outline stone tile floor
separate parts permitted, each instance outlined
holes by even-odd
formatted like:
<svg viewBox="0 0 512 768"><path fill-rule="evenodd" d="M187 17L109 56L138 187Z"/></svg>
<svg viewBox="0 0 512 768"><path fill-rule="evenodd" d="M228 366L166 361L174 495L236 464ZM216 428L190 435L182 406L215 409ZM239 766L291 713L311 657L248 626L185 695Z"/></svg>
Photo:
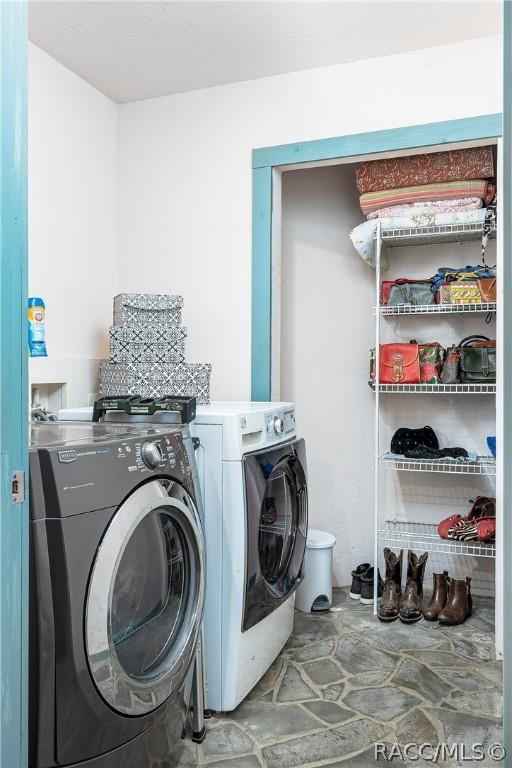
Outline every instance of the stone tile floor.
<svg viewBox="0 0 512 768"><path fill-rule="evenodd" d="M335 590L333 612L311 615L296 612L293 635L279 657L249 696L234 712L220 715L207 721L208 734L201 746L184 740L180 746L177 765L181 767L206 766L213 768L274 768L364 766L388 764L383 760L375 761L374 743L464 743L469 747L477 742L502 743L502 664L494 658L494 607L492 601L477 598L473 615L463 626L451 628L423 621L411 626L400 623L384 624L374 617L371 608L350 599L346 590ZM420 760L408 763L397 760L390 764L430 767L433 763ZM436 765L468 765L452 759ZM489 759L478 765L498 765Z"/></svg>

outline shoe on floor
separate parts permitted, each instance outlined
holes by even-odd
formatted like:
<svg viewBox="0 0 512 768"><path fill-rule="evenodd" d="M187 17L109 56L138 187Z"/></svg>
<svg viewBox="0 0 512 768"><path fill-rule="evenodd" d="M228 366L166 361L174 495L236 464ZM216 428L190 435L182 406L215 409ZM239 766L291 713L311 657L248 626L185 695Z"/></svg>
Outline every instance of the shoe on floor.
<svg viewBox="0 0 512 768"><path fill-rule="evenodd" d="M360 602L366 605L370 605L373 604L374 598L374 574L375 570L372 565L361 577L361 591ZM383 581L380 574L380 572L377 568L378 579L377 588L377 597L382 597L383 591Z"/></svg>
<svg viewBox="0 0 512 768"><path fill-rule="evenodd" d="M364 573L370 568L370 563L364 563L357 566L352 572L352 583L349 597L356 600L360 600L361 592L361 578Z"/></svg>
<svg viewBox="0 0 512 768"><path fill-rule="evenodd" d="M406 585L400 603L399 617L403 623L413 623L421 619L422 615L423 581L426 564L428 557L428 552L423 553L420 557L410 550L408 551L408 564Z"/></svg>
<svg viewBox="0 0 512 768"><path fill-rule="evenodd" d="M438 616L439 623L450 626L456 626L463 623L472 613L471 578L467 577L466 579L452 579L447 601L445 606Z"/></svg>
<svg viewBox="0 0 512 768"><path fill-rule="evenodd" d="M433 593L427 605L423 610L423 617L428 621L437 621L440 613L445 607L447 602L450 583L450 579L447 570L440 574L433 572Z"/></svg>
<svg viewBox="0 0 512 768"><path fill-rule="evenodd" d="M386 566L385 579L383 590L383 595L378 607L378 616L381 621L388 622L398 619L401 594L402 567L403 561L403 550L401 550L398 556L390 549L386 547L384 550L384 557Z"/></svg>

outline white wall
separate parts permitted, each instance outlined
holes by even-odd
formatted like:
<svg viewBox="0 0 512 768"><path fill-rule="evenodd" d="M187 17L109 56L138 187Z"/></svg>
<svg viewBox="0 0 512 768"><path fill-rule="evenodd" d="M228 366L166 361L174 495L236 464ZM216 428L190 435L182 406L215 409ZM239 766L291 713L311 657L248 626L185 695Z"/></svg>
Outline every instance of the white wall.
<svg viewBox="0 0 512 768"><path fill-rule="evenodd" d="M250 396L251 231L251 150L256 147L463 117L501 111L501 66L499 38L495 37L338 66L315 69L120 106L119 225L118 253L122 289L183 293L185 300L185 323L189 326L188 359L213 362L212 394L215 399L244 399Z"/></svg>
<svg viewBox="0 0 512 768"><path fill-rule="evenodd" d="M335 580L346 585L353 565L371 559L373 543L372 527L373 396L366 384L368 377L368 355L374 324L370 308L374 302L374 273L356 254L348 236L350 230L362 220L355 192L355 171L353 165L340 166L288 172L282 175L282 209L281 398L296 402L300 430L307 442L310 526L333 532L337 539L334 555Z"/></svg>
<svg viewBox="0 0 512 768"><path fill-rule="evenodd" d="M43 297L47 307L47 345L53 368L72 377L77 375L73 360L90 360L108 355L107 331L112 315L112 299L117 287L116 239L117 233L117 198L118 106L34 45L29 45L29 294ZM37 373L46 371L46 361L37 360ZM72 391L81 395L80 386L73 386Z"/></svg>

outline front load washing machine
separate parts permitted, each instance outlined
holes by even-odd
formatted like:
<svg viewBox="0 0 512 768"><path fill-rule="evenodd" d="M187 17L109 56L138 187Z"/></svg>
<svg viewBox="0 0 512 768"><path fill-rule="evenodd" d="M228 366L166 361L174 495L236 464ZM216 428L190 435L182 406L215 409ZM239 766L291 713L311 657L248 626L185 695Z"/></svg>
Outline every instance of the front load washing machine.
<svg viewBox="0 0 512 768"><path fill-rule="evenodd" d="M85 768L141 768L145 766L172 766L174 748L181 735L186 713L185 687L195 652L201 623L205 588L205 562L203 532L196 494L197 471L189 428L154 425L99 424L67 422L33 424L30 454L31 565L30 570L29 765L33 768L76 765Z"/></svg>
<svg viewBox="0 0 512 768"><path fill-rule="evenodd" d="M195 420L191 425L192 434L199 438L200 445L196 453L203 507L207 560L207 583L204 620L207 706L216 711L231 711L244 699L277 656L292 632L295 591L302 579L307 529L307 490L305 440L297 438L294 407L293 403L251 402L215 402L207 406L198 406ZM59 419L92 419L92 408L84 407L59 411ZM169 414L159 414L162 419L169 418Z"/></svg>
<svg viewBox="0 0 512 768"><path fill-rule="evenodd" d="M291 403L237 402L219 402L197 408L196 420L191 424L192 434L201 439L197 457L204 509L205 536L207 551L207 594L205 606L205 652L208 708L221 711L232 711L247 695L277 656L291 634L293 622L295 590L302 579L308 516L305 442L297 438L294 407Z"/></svg>

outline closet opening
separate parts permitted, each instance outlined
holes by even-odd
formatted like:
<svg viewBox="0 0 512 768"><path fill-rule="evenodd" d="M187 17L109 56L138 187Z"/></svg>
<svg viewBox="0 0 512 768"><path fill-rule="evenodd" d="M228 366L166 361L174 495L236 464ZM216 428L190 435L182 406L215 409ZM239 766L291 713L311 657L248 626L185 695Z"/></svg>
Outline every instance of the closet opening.
<svg viewBox="0 0 512 768"><path fill-rule="evenodd" d="M366 218L360 206L355 173L364 161L476 147L489 147L493 165L492 182L499 186L499 157L497 140L431 146L419 151L397 152L284 168L274 189L272 268L272 398L295 401L308 447L311 526L330 530L337 538L333 574L337 585L350 585L352 570L360 563L374 561L374 551L381 574L385 576L384 547L403 552L405 564L409 548L418 555L428 552L424 582L428 595L435 573L447 572L456 580L470 579L479 621L495 623L495 646L498 658L503 655L500 467L486 438L496 436L496 389L500 387L499 377L500 247L499 221L488 240L482 264L482 209L466 203L458 206L475 212L461 219L460 231L426 231L423 240L409 232L383 243L379 285L405 278L412 281L429 280L443 268L496 267L498 300L473 299L472 306L434 304L417 308L380 306L376 323L376 270L356 250L349 236ZM377 414L375 388L369 387L370 351L376 347L377 325L380 345L437 342L445 360L450 349L460 350L461 341L475 335L497 340L498 379L454 378L452 386L431 384L406 392L398 387L381 387ZM467 517L477 497L497 498L495 538L485 541L442 539L438 532L439 522L454 515ZM434 430L439 449L461 448L463 456L433 456L409 460L391 451L391 439L399 428L418 429L428 426ZM369 246L375 259L375 231ZM414 224L429 224L428 217Z"/></svg>

